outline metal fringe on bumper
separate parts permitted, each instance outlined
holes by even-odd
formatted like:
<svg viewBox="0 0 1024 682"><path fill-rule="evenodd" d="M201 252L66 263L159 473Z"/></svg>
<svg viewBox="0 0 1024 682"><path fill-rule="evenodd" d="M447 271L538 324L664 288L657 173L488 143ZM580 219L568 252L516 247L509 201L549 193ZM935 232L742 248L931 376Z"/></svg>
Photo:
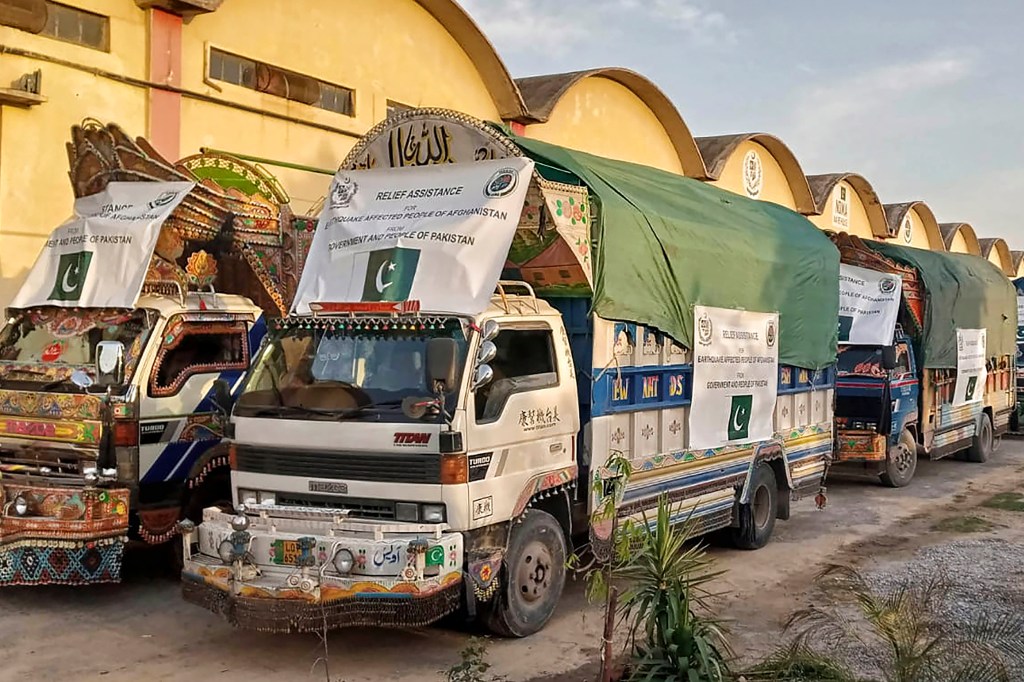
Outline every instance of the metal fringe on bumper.
<svg viewBox="0 0 1024 682"><path fill-rule="evenodd" d="M88 585L120 582L123 555L126 537L116 537L86 542L76 542L51 539L28 539L0 545L0 586L75 585Z"/></svg>
<svg viewBox="0 0 1024 682"><path fill-rule="evenodd" d="M429 596L420 598L368 597L348 598L325 604L292 599L272 599L235 596L188 576L182 576L182 595L186 601L222 615L233 625L242 629L276 633L317 632L348 627L368 626L401 628L426 626L457 610L460 605L462 582L458 582Z"/></svg>

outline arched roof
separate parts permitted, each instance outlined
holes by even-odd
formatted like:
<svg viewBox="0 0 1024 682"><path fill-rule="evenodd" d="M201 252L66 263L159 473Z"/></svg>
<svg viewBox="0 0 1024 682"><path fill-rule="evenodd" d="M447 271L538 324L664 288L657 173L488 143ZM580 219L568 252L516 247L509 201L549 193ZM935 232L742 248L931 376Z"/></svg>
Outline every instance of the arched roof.
<svg viewBox="0 0 1024 682"><path fill-rule="evenodd" d="M503 118L507 120L517 120L529 117L527 109L517 86L492 44L465 10L455 0L414 0L436 19L460 45L473 62L481 76Z"/></svg>
<svg viewBox="0 0 1024 682"><path fill-rule="evenodd" d="M806 215L816 214L817 208L807 178L792 151L777 137L764 133L744 133L696 138L697 145L705 164L708 180L718 180L724 170L727 162L738 146L745 142L753 142L761 145L777 160L788 182L798 211Z"/></svg>
<svg viewBox="0 0 1024 682"><path fill-rule="evenodd" d="M1011 250L1012 263L1014 268L1015 274L1012 276L1016 278L1020 272L1022 264L1024 264L1024 251Z"/></svg>
<svg viewBox="0 0 1024 682"><path fill-rule="evenodd" d="M930 245L933 250L944 250L945 244L934 214L928 205L922 201L912 201L894 204L887 204L883 206L889 231L889 237L894 238L899 235L904 219L911 210L915 210L921 218Z"/></svg>
<svg viewBox="0 0 1024 682"><path fill-rule="evenodd" d="M705 167L696 143L688 127L676 107L660 88L643 75L628 69L611 67L521 78L515 81L522 95L530 118L541 123L547 122L559 101L574 85L587 78L603 78L611 80L630 90L649 108L664 128L674 146L685 175L700 179L706 178Z"/></svg>
<svg viewBox="0 0 1024 682"><path fill-rule="evenodd" d="M861 201L865 208L873 236L884 238L889 236L885 214L881 203L875 191L867 179L856 173L844 172L829 174L811 175L806 177L815 205L814 213L821 215L824 211L827 203L836 185L842 181L846 181L860 197Z"/></svg>
<svg viewBox="0 0 1024 682"><path fill-rule="evenodd" d="M976 233L970 224L961 222L939 224L939 228L947 251L950 250L951 245L957 234L961 235L966 243L969 252L976 255L981 255L981 248Z"/></svg>
<svg viewBox="0 0 1024 682"><path fill-rule="evenodd" d="M1015 276L1016 271L1013 267L1013 259L1008 244L1001 238L980 238L978 241L981 248L981 256L989 260L993 250L997 252L1004 273L1008 276Z"/></svg>

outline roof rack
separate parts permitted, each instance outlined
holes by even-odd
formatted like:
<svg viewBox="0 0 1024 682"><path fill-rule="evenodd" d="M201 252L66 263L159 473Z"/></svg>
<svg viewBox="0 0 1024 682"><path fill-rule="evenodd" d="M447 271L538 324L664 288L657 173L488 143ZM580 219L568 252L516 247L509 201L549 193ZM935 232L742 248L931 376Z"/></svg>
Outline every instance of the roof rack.
<svg viewBox="0 0 1024 682"><path fill-rule="evenodd" d="M535 292L531 285L523 281L509 280L499 280L496 286L496 293L506 314L511 314L510 302L508 298L510 294L509 289L517 289L524 290L526 294L514 294L514 295L527 298L529 303L532 307L534 313L539 313L539 307Z"/></svg>

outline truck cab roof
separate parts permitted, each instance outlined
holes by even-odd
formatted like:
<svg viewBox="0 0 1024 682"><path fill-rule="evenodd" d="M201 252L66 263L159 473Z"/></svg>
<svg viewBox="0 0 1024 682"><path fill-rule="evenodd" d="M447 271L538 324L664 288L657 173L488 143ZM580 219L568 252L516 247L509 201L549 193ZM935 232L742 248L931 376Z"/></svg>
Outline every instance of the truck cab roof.
<svg viewBox="0 0 1024 682"><path fill-rule="evenodd" d="M262 309L246 297L231 294L190 292L184 298L184 302L176 296L153 294L144 294L139 298L137 307L156 310L164 317L168 317L185 312L197 312L243 314L251 315L255 317L262 315Z"/></svg>

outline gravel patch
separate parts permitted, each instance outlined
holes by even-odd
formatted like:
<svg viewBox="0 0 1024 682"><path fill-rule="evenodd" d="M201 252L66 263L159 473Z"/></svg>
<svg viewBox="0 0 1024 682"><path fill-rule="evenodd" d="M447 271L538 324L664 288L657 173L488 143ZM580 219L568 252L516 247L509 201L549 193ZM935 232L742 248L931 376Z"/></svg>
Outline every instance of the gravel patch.
<svg viewBox="0 0 1024 682"><path fill-rule="evenodd" d="M887 562L863 573L876 594L884 595L906 583L921 584L938 577L948 582L949 589L940 609L953 627L961 627L983 616L994 617L1018 615L1024 612L1024 543L1012 542L997 537L959 540L921 549L908 561ZM847 660L860 674L874 673L874 665L867 653L851 645L842 647L834 653ZM1024 681L1024 664L1011 671L1011 679ZM858 621L858 615L851 613L850 617Z"/></svg>

